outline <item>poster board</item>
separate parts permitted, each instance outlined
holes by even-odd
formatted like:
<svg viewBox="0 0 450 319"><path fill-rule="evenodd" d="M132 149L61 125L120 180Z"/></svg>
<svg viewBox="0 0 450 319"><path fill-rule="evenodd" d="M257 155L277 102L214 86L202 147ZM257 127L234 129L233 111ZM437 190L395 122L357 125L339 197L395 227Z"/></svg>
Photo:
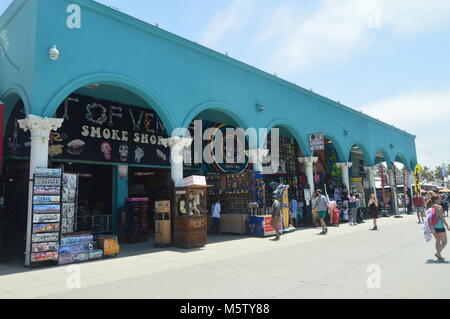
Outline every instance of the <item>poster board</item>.
<svg viewBox="0 0 450 319"><path fill-rule="evenodd" d="M324 138L323 133L319 132L320 133L309 134L309 140L310 150L311 152L323 150L325 149L324 146Z"/></svg>
<svg viewBox="0 0 450 319"><path fill-rule="evenodd" d="M61 232L61 212L62 182L62 169L43 169L39 168L35 170L33 181L32 218L31 237L30 264L35 265L42 262L53 262L57 263L58 259L58 251Z"/></svg>
<svg viewBox="0 0 450 319"><path fill-rule="evenodd" d="M64 173L62 177L62 205L61 228L61 234L71 233L75 232L77 227L76 222L77 218L78 200L78 182L79 178L78 174L72 174Z"/></svg>

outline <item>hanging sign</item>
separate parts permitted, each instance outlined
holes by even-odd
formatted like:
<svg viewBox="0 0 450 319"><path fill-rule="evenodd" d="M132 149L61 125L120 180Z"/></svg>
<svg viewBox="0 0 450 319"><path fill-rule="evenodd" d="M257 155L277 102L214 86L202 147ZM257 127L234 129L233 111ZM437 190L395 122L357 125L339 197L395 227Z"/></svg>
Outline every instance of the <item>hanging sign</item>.
<svg viewBox="0 0 450 319"><path fill-rule="evenodd" d="M317 151L320 150L324 150L324 140L323 133L315 133L309 135L309 143L311 152Z"/></svg>
<svg viewBox="0 0 450 319"><path fill-rule="evenodd" d="M416 193L420 194L421 189L420 180L420 173L423 169L421 165L417 165L415 168L414 173L414 179L415 189Z"/></svg>
<svg viewBox="0 0 450 319"><path fill-rule="evenodd" d="M248 170L250 165L248 156L245 154L245 150L248 150L248 146L245 140L243 141L233 134L229 134L228 129L236 130L236 127L226 124L204 121L203 124L204 129L209 133L206 137L206 149L207 153L212 155L212 164L208 164L208 171L214 172L231 173L240 173ZM227 145L234 145L234 149L227 149ZM218 139L222 136L223 140Z"/></svg>

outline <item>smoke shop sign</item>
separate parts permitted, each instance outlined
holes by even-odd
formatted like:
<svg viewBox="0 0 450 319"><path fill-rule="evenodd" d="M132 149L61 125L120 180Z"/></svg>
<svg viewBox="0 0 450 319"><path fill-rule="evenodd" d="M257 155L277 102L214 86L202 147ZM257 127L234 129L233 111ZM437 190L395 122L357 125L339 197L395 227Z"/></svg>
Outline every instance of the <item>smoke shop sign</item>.
<svg viewBox="0 0 450 319"><path fill-rule="evenodd" d="M94 98L80 95L73 94L63 102L56 112L55 117L65 119L62 126L58 131L50 133L49 156L55 159L77 160L131 164L154 165L170 166L169 157L169 149L164 147L161 140L168 137L161 120L153 110ZM10 137L9 150L11 155L29 156L30 147L29 134L24 134L14 125L10 125Z"/></svg>
<svg viewBox="0 0 450 319"><path fill-rule="evenodd" d="M149 109L102 100L79 95L71 95L60 107L57 112L56 117L65 119L60 130L52 134L50 142L50 156L59 158L121 163L157 165L169 165L169 150L164 147L161 140L167 137L165 129L161 121L155 112Z"/></svg>

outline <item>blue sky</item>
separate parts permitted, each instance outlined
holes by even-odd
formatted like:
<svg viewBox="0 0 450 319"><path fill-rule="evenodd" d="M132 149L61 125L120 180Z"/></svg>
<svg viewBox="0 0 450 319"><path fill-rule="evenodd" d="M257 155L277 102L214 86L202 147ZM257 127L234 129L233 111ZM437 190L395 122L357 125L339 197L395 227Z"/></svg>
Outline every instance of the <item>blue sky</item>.
<svg viewBox="0 0 450 319"><path fill-rule="evenodd" d="M230 56L309 89L387 122L418 136L417 143L419 162L432 167L450 161L450 43L450 1L446 0L224 0L220 1L202 0L97 0L147 22L159 24L161 28L221 52L227 52ZM0 13L4 10L11 1L1 0Z"/></svg>

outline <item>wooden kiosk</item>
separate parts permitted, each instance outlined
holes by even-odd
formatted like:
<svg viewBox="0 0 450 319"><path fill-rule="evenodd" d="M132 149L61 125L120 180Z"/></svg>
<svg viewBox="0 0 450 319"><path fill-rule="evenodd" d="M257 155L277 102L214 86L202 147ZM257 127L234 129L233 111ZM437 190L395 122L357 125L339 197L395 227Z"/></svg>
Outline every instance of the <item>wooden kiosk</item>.
<svg viewBox="0 0 450 319"><path fill-rule="evenodd" d="M176 247L187 248L204 247L207 242L207 209L206 205L207 187L206 182L199 181L191 178L187 178L184 184L189 186L175 187L174 232L174 244Z"/></svg>

